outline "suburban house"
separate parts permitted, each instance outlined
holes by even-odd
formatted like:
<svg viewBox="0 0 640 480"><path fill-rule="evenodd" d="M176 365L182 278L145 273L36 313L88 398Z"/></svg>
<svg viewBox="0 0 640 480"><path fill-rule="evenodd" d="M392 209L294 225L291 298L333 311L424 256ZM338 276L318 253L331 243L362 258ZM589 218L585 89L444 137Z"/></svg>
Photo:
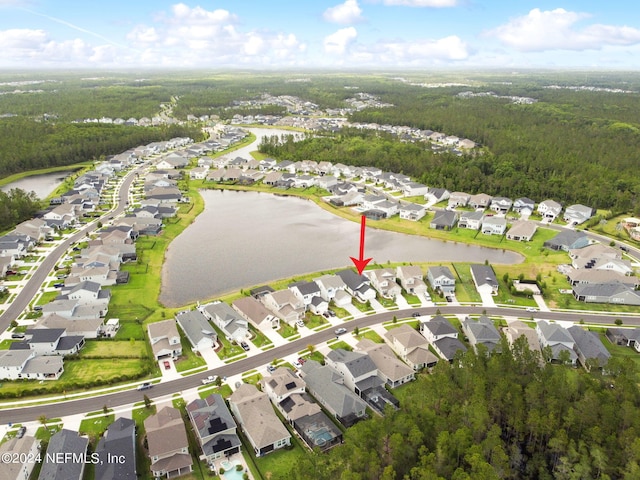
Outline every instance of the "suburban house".
<svg viewBox="0 0 640 480"><path fill-rule="evenodd" d="M407 202L400 202L398 210L400 218L405 220L418 221L426 215L426 206Z"/></svg>
<svg viewBox="0 0 640 480"><path fill-rule="evenodd" d="M451 193L447 189L443 188L438 188L430 187L427 194L425 196L425 200L430 201L434 203L439 203L450 198Z"/></svg>
<svg viewBox="0 0 640 480"><path fill-rule="evenodd" d="M175 359L182 355L182 348L179 333L174 319L171 319L148 324L147 329L150 343L156 360L164 358L170 357Z"/></svg>
<svg viewBox="0 0 640 480"><path fill-rule="evenodd" d="M217 301L209 304L201 305L198 309L203 315L221 329L227 339L238 343L248 338L249 334L248 322L245 318L241 316L225 302Z"/></svg>
<svg viewBox="0 0 640 480"><path fill-rule="evenodd" d="M339 421L343 426L348 427L360 420L366 418L366 410L367 404L358 396L352 391L345 386L342 376L335 370L329 366L325 366L313 360L308 360L301 366L301 373L306 384L307 389L325 409Z"/></svg>
<svg viewBox="0 0 640 480"><path fill-rule="evenodd" d="M605 335L610 342L615 345L621 345L635 348L636 350L640 352L640 328L623 328L611 327L606 330Z"/></svg>
<svg viewBox="0 0 640 480"><path fill-rule="evenodd" d="M212 326L204 315L197 310L179 312L175 318L177 323L180 327L189 341L192 347L192 351L199 352L205 349L214 347L217 341L217 334Z"/></svg>
<svg viewBox="0 0 640 480"><path fill-rule="evenodd" d="M422 269L418 266L398 266L396 269L396 277L400 282L400 284L408 294L417 295L423 295L427 292L427 288L423 278Z"/></svg>
<svg viewBox="0 0 640 480"><path fill-rule="evenodd" d="M150 468L153 476L172 478L192 472L192 459L188 449L188 440L184 422L178 409L168 406L161 409L157 414L147 417L144 421L148 451L151 464Z"/></svg>
<svg viewBox="0 0 640 480"><path fill-rule="evenodd" d="M429 192L429 188L425 185L417 182L410 181L403 184L402 188L404 195L408 197L411 196L424 196Z"/></svg>
<svg viewBox="0 0 640 480"><path fill-rule="evenodd" d="M573 225L577 225L581 224L585 222L593 216L594 209L580 204L575 204L570 206L566 207L565 212L563 216L563 220L569 224Z"/></svg>
<svg viewBox="0 0 640 480"><path fill-rule="evenodd" d="M589 244L589 240L586 234L582 231L568 230L562 230L552 238L544 242L543 246L550 249L567 251L585 247Z"/></svg>
<svg viewBox="0 0 640 480"><path fill-rule="evenodd" d="M345 292L346 286L342 278L336 275L324 275L314 280L319 287L320 291L321 297L325 300L329 302L335 299L336 296L339 291Z"/></svg>
<svg viewBox="0 0 640 480"><path fill-rule="evenodd" d="M543 218L549 222L553 222L562 211L562 205L556 201L548 199L538 204L537 211Z"/></svg>
<svg viewBox="0 0 640 480"><path fill-rule="evenodd" d="M316 449L325 450L342 442L342 433L322 411L321 406L314 402L306 392L305 382L287 368L279 367L269 377L265 377L261 382L265 391L273 403L283 416L296 431L310 449Z"/></svg>
<svg viewBox="0 0 640 480"><path fill-rule="evenodd" d="M640 305L640 292L631 286L620 283L603 283L599 284L578 284L573 287L573 294L576 299L588 303L605 303L635 305Z"/></svg>
<svg viewBox="0 0 640 480"><path fill-rule="evenodd" d="M603 269L586 268L582 269L568 269L567 273L567 277L571 285L574 286L580 284L594 284L619 283L634 288L634 289L640 287L640 278L624 274L612 269Z"/></svg>
<svg viewBox="0 0 640 480"><path fill-rule="evenodd" d="M503 331L507 340L512 347L520 337L524 337L530 350L534 352L541 353L541 348L538 336L535 330L525 323L519 320L514 320L510 321L507 321L508 325Z"/></svg>
<svg viewBox="0 0 640 480"><path fill-rule="evenodd" d="M505 214L512 208L513 202L511 199L504 197L494 197L491 199L490 208L491 210L499 214Z"/></svg>
<svg viewBox="0 0 640 480"><path fill-rule="evenodd" d="M468 205L472 208L480 210L485 210L490 204L492 200L492 196L487 194L481 193L479 194L471 195L469 199Z"/></svg>
<svg viewBox="0 0 640 480"><path fill-rule="evenodd" d="M303 319L305 312L305 306L303 301L299 298L289 289L284 289L273 292L269 292L261 296L261 300L267 309L271 311L282 320L292 326L299 320Z"/></svg>
<svg viewBox="0 0 640 480"><path fill-rule="evenodd" d="M535 202L529 198L525 197L520 197L514 201L512 209L518 213L522 216L530 216L533 212L535 208Z"/></svg>
<svg viewBox="0 0 640 480"><path fill-rule="evenodd" d="M433 218L430 223L430 228L438 230L451 230L455 225L458 219L458 215L456 212L447 210L441 210L436 212Z"/></svg>
<svg viewBox="0 0 640 480"><path fill-rule="evenodd" d="M66 318L55 314L41 317L36 322L33 328L38 329L44 329L46 328L53 329L57 328L64 329L66 335L84 337L85 339L90 338L97 338L104 334L103 318Z"/></svg>
<svg viewBox="0 0 640 480"><path fill-rule="evenodd" d="M611 355L600 339L598 333L586 330L579 326L575 325L567 329L574 341L574 350L578 357L578 361L585 370L590 371L595 367L597 369L603 369L611 357Z"/></svg>
<svg viewBox="0 0 640 480"><path fill-rule="evenodd" d="M429 341L415 329L406 324L402 325L388 330L385 336L386 341L388 342L395 353L406 363L416 371L425 368L433 368L439 359L429 350Z"/></svg>
<svg viewBox="0 0 640 480"><path fill-rule="evenodd" d="M95 452L98 456L99 460L95 465L95 480L129 479L133 479L137 478L136 460L136 426L134 420L122 417L119 417L112 423L107 428L105 432L98 442ZM123 461L113 462L113 458L121 459Z"/></svg>
<svg viewBox="0 0 640 480"><path fill-rule="evenodd" d="M68 335L64 328L53 328L49 329L37 328L33 328L25 330L25 339L19 342L14 342L9 346L9 350L29 350L34 352L36 356L63 356L75 354L82 349L85 344L84 336L78 335Z"/></svg>
<svg viewBox="0 0 640 480"><path fill-rule="evenodd" d="M450 322L440 315L438 315L427 321L421 322L420 327L420 331L440 357L450 362L452 362L457 352L460 351L464 352L468 349L464 345L458 338L458 331Z"/></svg>
<svg viewBox="0 0 640 480"><path fill-rule="evenodd" d="M346 291L361 302L365 302L376 298L376 292L370 285L369 279L363 275L360 275L350 269L343 270L336 273L346 285Z"/></svg>
<svg viewBox="0 0 640 480"><path fill-rule="evenodd" d="M13 380L21 379L58 380L64 371L63 364L63 360L61 356L44 356L36 357L33 351L26 349L19 350L0 350L0 379Z"/></svg>
<svg viewBox="0 0 640 480"><path fill-rule="evenodd" d="M291 436L286 428L280 421L272 407L267 394L258 390L254 385L242 383L228 399L231 410L258 457L291 445Z"/></svg>
<svg viewBox="0 0 640 480"><path fill-rule="evenodd" d="M340 348L330 351L326 358L326 364L330 367L334 369L343 377L345 385L366 401L368 405L379 413L383 413L387 404L397 409L398 403L397 399L384 388L384 380L378 375L378 371L376 366L367 354L345 350Z"/></svg>
<svg viewBox="0 0 640 480"><path fill-rule="evenodd" d="M203 456L209 465L213 465L215 460L241 452L241 442L236 432L237 426L222 396L218 394L212 394L203 399L197 399L187 404L186 409Z"/></svg>
<svg viewBox="0 0 640 480"><path fill-rule="evenodd" d="M243 317L259 329L268 327L276 329L280 327L280 319L263 305L260 301L253 297L249 296L250 297L243 297L232 302L232 307Z"/></svg>
<svg viewBox="0 0 640 480"><path fill-rule="evenodd" d="M306 310L310 306L314 297L321 297L321 292L320 288L315 281L311 281L307 282L299 282L292 284L287 287L291 290L297 298L303 302Z"/></svg>
<svg viewBox="0 0 640 480"><path fill-rule="evenodd" d="M454 293L455 289L455 277L448 266L433 266L428 268L427 273L427 278L433 290L439 290L446 294Z"/></svg>
<svg viewBox="0 0 640 480"><path fill-rule="evenodd" d="M489 293L492 295L497 295L499 286L499 284L492 267L490 265L476 264L470 266L470 272L478 291L482 293L482 291Z"/></svg>
<svg viewBox="0 0 640 480"><path fill-rule="evenodd" d="M87 454L88 438L79 436L78 432L62 428L63 429L52 435L49 441L46 453L43 457L43 461L38 480L82 480L85 468L85 461L72 461L62 462L56 461L59 455L63 456L70 454L74 455L78 458L84 458Z"/></svg>
<svg viewBox="0 0 640 480"><path fill-rule="evenodd" d="M380 295L386 298L394 298L396 296L401 294L401 287L396 282L396 274L394 270L390 268L384 268L382 269L367 270L363 273L370 280L371 284Z"/></svg>
<svg viewBox="0 0 640 480"><path fill-rule="evenodd" d="M511 227L506 234L506 238L510 240L521 241L531 241L537 229L537 223L527 220L518 220L513 223Z"/></svg>
<svg viewBox="0 0 640 480"><path fill-rule="evenodd" d="M549 323L545 321L538 321L536 325L536 332L540 341L541 347L546 350L547 346L550 350L550 357L546 360L555 363L566 361L570 362L572 365L576 365L577 359L577 355L574 350L575 341L566 329L555 323Z"/></svg>
<svg viewBox="0 0 640 480"><path fill-rule="evenodd" d="M461 323L462 331L467 337L470 344L478 354L478 346L483 345L489 354L500 347L501 337L494 324L489 317L482 315L476 320L466 317Z"/></svg>
<svg viewBox="0 0 640 480"><path fill-rule="evenodd" d="M0 477L4 480L28 480L37 462L28 460L32 459L36 459L40 452L41 441L30 435L26 435L21 438L13 437L0 444L0 458L14 458L17 460L13 462L0 461ZM12 457L7 456L12 454Z"/></svg>
<svg viewBox="0 0 640 480"><path fill-rule="evenodd" d="M368 355L378 369L378 374L390 388L394 388L411 381L415 380L415 371L410 367L397 358L392 349L384 343L376 343L369 339L365 338L357 343L355 349Z"/></svg>
<svg viewBox="0 0 640 480"><path fill-rule="evenodd" d="M466 206L469 202L471 196L469 194L462 192L451 192L448 198L448 208L454 208L460 206Z"/></svg>
<svg viewBox="0 0 640 480"><path fill-rule="evenodd" d="M506 230L507 225L507 221L505 217L491 216L487 215L483 217L481 224L481 230L482 234L495 235L503 235Z"/></svg>
<svg viewBox="0 0 640 480"><path fill-rule="evenodd" d="M483 211L466 211L460 213L460 218L458 222L458 227L463 228L475 230L479 230L483 219L485 216Z"/></svg>

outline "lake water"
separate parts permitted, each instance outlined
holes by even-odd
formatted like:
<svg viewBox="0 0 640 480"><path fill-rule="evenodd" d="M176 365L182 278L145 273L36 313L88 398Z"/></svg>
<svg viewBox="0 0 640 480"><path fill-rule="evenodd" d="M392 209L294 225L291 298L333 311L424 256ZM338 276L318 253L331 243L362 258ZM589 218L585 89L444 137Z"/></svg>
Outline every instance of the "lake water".
<svg viewBox="0 0 640 480"><path fill-rule="evenodd" d="M163 268L163 277L160 300L166 306L180 306L275 280L313 272L352 266L350 256L358 257L359 251L360 225L336 216L307 200L264 193L206 190L201 192L205 201L205 210L169 247ZM459 244L375 229L366 228L365 257L373 257L372 263L403 262L485 262L511 264L524 260L518 253L463 244Z"/></svg>
<svg viewBox="0 0 640 480"><path fill-rule="evenodd" d="M34 191L38 198L43 199L52 193L63 181L70 172L68 171L60 171L51 173L28 176L1 187L1 190L7 192L13 188L19 188L28 192Z"/></svg>

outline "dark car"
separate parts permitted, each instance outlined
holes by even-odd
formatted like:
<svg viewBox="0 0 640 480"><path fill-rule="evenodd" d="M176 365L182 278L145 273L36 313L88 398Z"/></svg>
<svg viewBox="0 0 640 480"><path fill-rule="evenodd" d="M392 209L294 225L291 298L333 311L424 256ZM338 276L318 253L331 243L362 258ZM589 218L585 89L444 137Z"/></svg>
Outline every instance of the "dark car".
<svg viewBox="0 0 640 480"><path fill-rule="evenodd" d="M26 432L26 428L25 426L21 426L18 430L16 434L16 438L20 439L24 436Z"/></svg>
<svg viewBox="0 0 640 480"><path fill-rule="evenodd" d="M414 312L412 315L412 317L420 317L421 315L421 313L419 312Z"/></svg>
<svg viewBox="0 0 640 480"><path fill-rule="evenodd" d="M25 338L25 334L23 333L13 333L11 336L12 339L23 339Z"/></svg>
<svg viewBox="0 0 640 480"><path fill-rule="evenodd" d="M64 283L55 283L53 286L56 288L60 288L64 287Z"/></svg>
<svg viewBox="0 0 640 480"><path fill-rule="evenodd" d="M242 347L244 351L249 351L250 347L247 342L240 342L240 346Z"/></svg>

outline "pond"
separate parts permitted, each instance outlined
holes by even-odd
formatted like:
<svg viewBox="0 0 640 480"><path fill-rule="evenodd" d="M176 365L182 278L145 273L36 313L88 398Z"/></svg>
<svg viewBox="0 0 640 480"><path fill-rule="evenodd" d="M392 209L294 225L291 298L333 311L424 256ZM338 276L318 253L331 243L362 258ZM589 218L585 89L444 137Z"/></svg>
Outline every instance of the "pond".
<svg viewBox="0 0 640 480"><path fill-rule="evenodd" d="M358 257L359 251L360 225L336 216L310 201L294 197L285 197L266 193L204 190L205 211L175 239L168 248L163 269L160 301L167 306L180 306L275 280L313 272L352 266L350 256ZM383 265L389 262L485 262L511 264L520 262L524 259L517 253L459 243L448 242L375 229L366 228L365 257L372 257L374 262Z"/></svg>

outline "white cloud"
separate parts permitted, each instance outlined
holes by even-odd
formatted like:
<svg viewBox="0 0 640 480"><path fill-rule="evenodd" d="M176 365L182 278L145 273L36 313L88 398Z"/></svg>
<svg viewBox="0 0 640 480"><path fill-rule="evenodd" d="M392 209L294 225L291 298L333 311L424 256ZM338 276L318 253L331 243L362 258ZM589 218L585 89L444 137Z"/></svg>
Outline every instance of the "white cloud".
<svg viewBox="0 0 640 480"><path fill-rule="evenodd" d="M21 50L29 50L40 47L43 43L47 41L47 35L44 30L22 29L10 29L6 30L0 31L0 44L3 46L1 55L8 54L9 56Z"/></svg>
<svg viewBox="0 0 640 480"><path fill-rule="evenodd" d="M224 66L254 63L268 64L275 60L287 64L297 61L297 56L306 49L306 45L301 42L292 34L255 30L244 31L240 29L238 17L227 10L219 9L210 11L198 6L192 8L182 2L171 7L170 11L158 16L153 26L139 25L133 28L128 35L128 39L137 47L144 50L141 60L144 64L160 63L178 66Z"/></svg>
<svg viewBox="0 0 640 480"><path fill-rule="evenodd" d="M232 23L237 21L237 17L226 10L222 9L217 9L212 11L208 11L199 6L192 8L183 3L179 3L172 6L173 17L171 21L179 24L186 23L193 25L199 24L204 25Z"/></svg>
<svg viewBox="0 0 640 480"><path fill-rule="evenodd" d="M380 42L358 53L364 58L369 57L376 60L381 63L393 65L408 65L431 64L452 61L458 61L465 60L470 56L469 49L466 43L456 36L449 36L439 39L432 39L396 42Z"/></svg>
<svg viewBox="0 0 640 480"><path fill-rule="evenodd" d="M357 0L347 0L342 4L328 8L323 14L323 18L328 22L340 24L349 24L358 22L362 20L361 13L362 15L362 10L359 6Z"/></svg>
<svg viewBox="0 0 640 480"><path fill-rule="evenodd" d="M577 23L590 17L590 14L568 11L561 8L545 11L536 8L530 11L527 15L515 18L507 23L485 33L485 35L497 37L503 44L521 51L572 50L600 49L606 45L631 45L640 43L640 30L631 27L594 24L580 29L576 27Z"/></svg>
<svg viewBox="0 0 640 480"><path fill-rule="evenodd" d="M339 30L324 38L324 49L326 53L332 54L343 55L354 41L357 37L357 30L353 27L348 27Z"/></svg>
<svg viewBox="0 0 640 480"><path fill-rule="evenodd" d="M424 7L438 8L451 7L457 6L460 0L383 0L383 5L394 6Z"/></svg>

